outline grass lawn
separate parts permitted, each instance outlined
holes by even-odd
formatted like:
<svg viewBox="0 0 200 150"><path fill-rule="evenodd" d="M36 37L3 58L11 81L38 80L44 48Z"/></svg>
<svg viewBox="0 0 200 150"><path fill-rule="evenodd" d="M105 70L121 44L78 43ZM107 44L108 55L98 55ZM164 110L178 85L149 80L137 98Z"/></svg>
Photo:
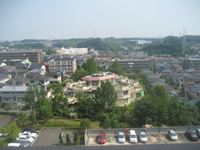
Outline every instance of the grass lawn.
<svg viewBox="0 0 200 150"><path fill-rule="evenodd" d="M80 128L80 124L81 120L77 120L65 119L49 119L47 122L42 125L42 126L47 127L64 127L68 129L78 129ZM92 122L91 120L91 124L90 128L100 128L99 126L99 122L95 121Z"/></svg>

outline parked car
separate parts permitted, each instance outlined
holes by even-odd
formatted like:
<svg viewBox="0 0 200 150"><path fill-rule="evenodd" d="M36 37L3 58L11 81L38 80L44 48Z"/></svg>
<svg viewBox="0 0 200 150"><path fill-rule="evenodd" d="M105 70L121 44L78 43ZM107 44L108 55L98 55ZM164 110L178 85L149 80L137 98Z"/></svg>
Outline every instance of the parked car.
<svg viewBox="0 0 200 150"><path fill-rule="evenodd" d="M20 147L22 145L19 143L8 143L8 147Z"/></svg>
<svg viewBox="0 0 200 150"><path fill-rule="evenodd" d="M139 135L139 138L140 142L145 143L149 142L148 141L147 135L145 131L140 131L138 137Z"/></svg>
<svg viewBox="0 0 200 150"><path fill-rule="evenodd" d="M39 135L37 133L33 133L29 131L26 131L19 133L19 136L24 135L33 137L34 139Z"/></svg>
<svg viewBox="0 0 200 150"><path fill-rule="evenodd" d="M39 131L37 129L29 127L27 127L23 129L23 133L24 131L28 131L32 133L36 133L39 134Z"/></svg>
<svg viewBox="0 0 200 150"><path fill-rule="evenodd" d="M125 141L125 137L124 132L120 131L119 131L117 135L118 141L120 143L124 143Z"/></svg>
<svg viewBox="0 0 200 150"><path fill-rule="evenodd" d="M200 128L198 129L196 129L196 133L199 138L200 138Z"/></svg>
<svg viewBox="0 0 200 150"><path fill-rule="evenodd" d="M137 143L138 142L137 138L137 134L136 134L135 130L129 130L129 139L131 143Z"/></svg>
<svg viewBox="0 0 200 150"><path fill-rule="evenodd" d="M198 139L198 137L195 131L196 130L192 130L190 129L185 132L185 136L192 141L197 141Z"/></svg>
<svg viewBox="0 0 200 150"><path fill-rule="evenodd" d="M20 135L17 139L16 137L16 141L21 142L28 142L33 143L34 142L34 138L30 136L22 135Z"/></svg>
<svg viewBox="0 0 200 150"><path fill-rule="evenodd" d="M106 142L106 134L104 132L100 132L98 138L98 143L101 144L105 144Z"/></svg>
<svg viewBox="0 0 200 150"><path fill-rule="evenodd" d="M178 139L178 137L175 131L174 130L170 130L168 131L168 135L170 139L170 140L175 141L179 140Z"/></svg>

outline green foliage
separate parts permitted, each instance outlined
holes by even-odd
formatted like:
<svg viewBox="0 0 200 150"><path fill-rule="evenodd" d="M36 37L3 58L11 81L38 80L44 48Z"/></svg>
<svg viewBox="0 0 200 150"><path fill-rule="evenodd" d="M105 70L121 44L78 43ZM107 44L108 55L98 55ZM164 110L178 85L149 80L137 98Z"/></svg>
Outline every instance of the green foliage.
<svg viewBox="0 0 200 150"><path fill-rule="evenodd" d="M78 66L74 74L72 74L71 78L75 81L77 81L81 79L82 77L93 74L99 72L101 68L98 66L97 65L94 59L95 58L88 58L85 64L84 62L82 66Z"/></svg>
<svg viewBox="0 0 200 150"><path fill-rule="evenodd" d="M88 128L90 128L91 123L89 119L85 119L81 121L80 123L80 127L83 131L84 130Z"/></svg>
<svg viewBox="0 0 200 150"><path fill-rule="evenodd" d="M75 132L74 135L74 140L73 138L74 141L75 146L76 145L80 144L80 139L77 132Z"/></svg>
<svg viewBox="0 0 200 150"><path fill-rule="evenodd" d="M153 55L154 54L168 54L174 56L181 56L183 53L182 44L182 40L180 38L172 36L169 36L165 38L159 43L153 43L149 45L148 45L144 48L144 52L145 51L149 54Z"/></svg>
<svg viewBox="0 0 200 150"><path fill-rule="evenodd" d="M99 115L103 113L108 113L112 112L115 106L115 103L117 99L116 93L112 84L108 81L104 82L102 82L100 87L98 88L97 89L94 93L94 105L96 112L97 115Z"/></svg>
<svg viewBox="0 0 200 150"><path fill-rule="evenodd" d="M67 117L69 114L68 100L66 96L65 96L63 92L63 88L62 84L58 83L54 84L51 85L52 89L53 98L52 99L52 104L53 112L54 116Z"/></svg>
<svg viewBox="0 0 200 150"><path fill-rule="evenodd" d="M12 121L12 122L8 124L4 129L3 127L3 133L7 133L8 135L6 138L7 141L10 142L14 141L18 135L20 131L20 130L17 125L16 121Z"/></svg>
<svg viewBox="0 0 200 150"><path fill-rule="evenodd" d="M24 113L21 113L17 114L17 121L16 122L19 127L24 127L22 126L26 125L26 123L28 119L28 118Z"/></svg>
<svg viewBox="0 0 200 150"><path fill-rule="evenodd" d="M90 74L81 67L80 67L78 68L77 68L74 74L72 74L71 78L75 81L77 81L81 79L83 77L88 75Z"/></svg>
<svg viewBox="0 0 200 150"><path fill-rule="evenodd" d="M46 121L53 116L52 107L51 103L46 99L42 100L37 102L38 111L37 109L37 118L40 120Z"/></svg>
<svg viewBox="0 0 200 150"><path fill-rule="evenodd" d="M200 120L199 118L199 114L198 109L193 107L194 106L185 105L182 103L176 98L172 98L168 96L165 90L162 86L157 86L152 89L150 93L144 97L139 101L136 102L135 107L133 111L132 118L132 123L130 123L134 126L141 127L146 124L150 124L154 126L170 125L172 126L187 125L191 125L198 124Z"/></svg>
<svg viewBox="0 0 200 150"><path fill-rule="evenodd" d="M68 132L66 135L66 143L69 144L71 142L70 139Z"/></svg>
<svg viewBox="0 0 200 150"><path fill-rule="evenodd" d="M93 106L93 102L92 97L84 93L80 93L76 95L76 97L78 101L77 108L76 106L76 111L78 115L79 118L93 118L93 113L94 109Z"/></svg>
<svg viewBox="0 0 200 150"><path fill-rule="evenodd" d="M99 72L98 67L94 59L95 58L88 58L86 62L86 63L83 64L82 67L87 73L88 71L88 74L93 74L98 72L98 70Z"/></svg>
<svg viewBox="0 0 200 150"><path fill-rule="evenodd" d="M120 62L114 61L108 69L108 71L112 72L119 75L123 74L124 71L123 68L119 63Z"/></svg>
<svg viewBox="0 0 200 150"><path fill-rule="evenodd" d="M63 140L62 133L60 133L59 136L59 143L62 144L63 144Z"/></svg>

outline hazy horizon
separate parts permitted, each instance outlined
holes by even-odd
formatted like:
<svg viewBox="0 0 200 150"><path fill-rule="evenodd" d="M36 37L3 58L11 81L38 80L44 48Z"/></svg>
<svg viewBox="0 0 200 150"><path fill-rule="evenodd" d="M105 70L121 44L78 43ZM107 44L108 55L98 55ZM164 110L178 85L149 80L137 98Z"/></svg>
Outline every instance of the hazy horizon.
<svg viewBox="0 0 200 150"><path fill-rule="evenodd" d="M85 0L84 1L78 0L55 0L57 1L49 0L0 0L0 18L1 22L0 29L0 41L13 41L27 39L42 39L46 40L61 39L84 38L96 37L105 38L109 37L122 38L161 38L167 36L179 36L184 34L189 35L200 35L200 21L199 17L200 11L200 0L153 0L149 1L143 0Z"/></svg>

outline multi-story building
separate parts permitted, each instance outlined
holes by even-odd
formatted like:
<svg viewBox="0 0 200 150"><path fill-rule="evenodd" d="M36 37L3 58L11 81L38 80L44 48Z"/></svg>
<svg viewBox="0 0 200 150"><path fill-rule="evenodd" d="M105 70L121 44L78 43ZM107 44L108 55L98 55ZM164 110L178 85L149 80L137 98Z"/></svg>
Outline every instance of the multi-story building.
<svg viewBox="0 0 200 150"><path fill-rule="evenodd" d="M133 80L129 80L128 78L116 75L116 74L108 72L102 72L104 73L89 75L91 76L86 76L82 78L83 81L76 82L67 84L67 85L64 89L64 93L68 96L70 104L71 103L75 103L76 101L75 95L80 92L89 93L96 90L101 84L102 81L106 81L109 80L114 87L115 91L117 95L117 99L116 104L118 106L124 106L129 104L133 101L143 96L143 90L139 82Z"/></svg>
<svg viewBox="0 0 200 150"><path fill-rule="evenodd" d="M43 61L43 52L40 50L29 50L31 51L27 50L9 50L7 51L0 51L0 62L15 61L22 61L28 58L31 62L36 63L42 63Z"/></svg>
<svg viewBox="0 0 200 150"><path fill-rule="evenodd" d="M187 58L183 61L183 65L184 69L194 68L195 69L200 70L200 58L195 58L189 57L191 58Z"/></svg>
<svg viewBox="0 0 200 150"><path fill-rule="evenodd" d="M57 54L62 55L84 55L88 54L88 48L68 48L70 49L60 48L62 49L58 49L57 52L56 50Z"/></svg>
<svg viewBox="0 0 200 150"><path fill-rule="evenodd" d="M67 73L67 74L71 74L75 72L76 70L76 59L74 58L63 56L56 56L52 58L48 61L49 72L50 70L50 72L53 71L63 71Z"/></svg>
<svg viewBox="0 0 200 150"><path fill-rule="evenodd" d="M153 66L153 61L151 59L145 58L143 59L121 59L117 61L126 69L132 71L136 71L146 69L151 69Z"/></svg>
<svg viewBox="0 0 200 150"><path fill-rule="evenodd" d="M13 103L17 105L18 106L22 106L24 105L24 101L23 101L28 91L28 87L23 85L24 86L3 86L0 90L0 98L1 102L9 103Z"/></svg>

